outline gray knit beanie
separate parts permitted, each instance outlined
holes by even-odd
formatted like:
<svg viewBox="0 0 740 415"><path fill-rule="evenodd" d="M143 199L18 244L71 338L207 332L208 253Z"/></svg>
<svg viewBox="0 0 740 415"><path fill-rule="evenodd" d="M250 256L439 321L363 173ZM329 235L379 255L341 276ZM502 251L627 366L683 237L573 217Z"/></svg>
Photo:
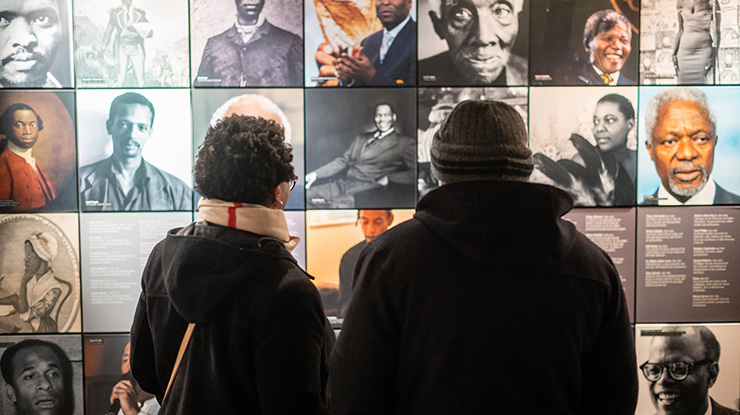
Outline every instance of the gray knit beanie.
<svg viewBox="0 0 740 415"><path fill-rule="evenodd" d="M434 135L431 147L431 170L435 177L444 183L469 180L488 179L527 181L533 170L532 152L527 146L528 137L525 125L519 113L512 107L502 102L481 100L468 100L458 104L447 117L440 128Z"/></svg>

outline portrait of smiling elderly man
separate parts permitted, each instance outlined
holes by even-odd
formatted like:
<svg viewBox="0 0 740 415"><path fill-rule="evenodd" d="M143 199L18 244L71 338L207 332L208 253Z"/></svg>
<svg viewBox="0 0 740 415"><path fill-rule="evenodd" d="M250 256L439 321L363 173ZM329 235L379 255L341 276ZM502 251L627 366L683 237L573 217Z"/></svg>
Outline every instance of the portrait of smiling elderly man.
<svg viewBox="0 0 740 415"><path fill-rule="evenodd" d="M68 50L68 45L63 45L63 24L57 0L2 0L0 4L0 88L62 88L61 84L50 71L56 55Z"/></svg>
<svg viewBox="0 0 740 415"><path fill-rule="evenodd" d="M649 385L649 394L656 411L656 415L738 415L738 411L721 405L709 396L709 390L714 386L720 372L720 345L715 335L709 328L702 326L664 328L651 342L648 360L639 366Z"/></svg>
<svg viewBox="0 0 740 415"><path fill-rule="evenodd" d="M588 61L582 67L578 80L583 83L590 85L635 85L633 81L624 76L621 71L631 52L631 26L629 20L623 15L613 10L601 10L592 14L587 20L584 28L583 39L583 44L585 51L588 55Z"/></svg>
<svg viewBox="0 0 740 415"><path fill-rule="evenodd" d="M717 122L706 94L695 88L672 88L663 90L651 98L645 110L645 126L648 137L645 144L661 182L659 188L651 195L646 196L643 205L689 205L740 204L740 196L723 189L711 178L715 157L715 150L719 139L716 133Z"/></svg>
<svg viewBox="0 0 740 415"><path fill-rule="evenodd" d="M420 85L470 86L481 85L527 85L527 58L511 53L519 32L519 16L522 12L523 0L430 0L431 8L429 15L434 31L438 37L446 42L449 50L419 61Z"/></svg>

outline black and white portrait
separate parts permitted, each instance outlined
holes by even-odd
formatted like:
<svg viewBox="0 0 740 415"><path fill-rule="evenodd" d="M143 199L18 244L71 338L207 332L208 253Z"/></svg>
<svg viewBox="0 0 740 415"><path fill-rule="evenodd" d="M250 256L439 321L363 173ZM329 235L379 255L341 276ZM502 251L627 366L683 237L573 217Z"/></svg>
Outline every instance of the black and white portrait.
<svg viewBox="0 0 740 415"><path fill-rule="evenodd" d="M0 229L3 239L0 249L0 333L55 333L80 331L80 281L78 223L77 214L56 214L38 215L17 214L0 216Z"/></svg>
<svg viewBox="0 0 740 415"><path fill-rule="evenodd" d="M477 86L500 85L528 85L528 68L529 2L525 0L506 1L500 0L425 0L420 3L419 34L424 41L419 44L419 84L431 86Z"/></svg>
<svg viewBox="0 0 740 415"><path fill-rule="evenodd" d="M20 91L2 90L0 94L0 212L61 212L77 210L76 149L74 117L74 91Z"/></svg>
<svg viewBox="0 0 740 415"><path fill-rule="evenodd" d="M306 184L306 199L308 208L388 208L415 207L416 184L415 91L410 89L334 90L306 90L307 125Z"/></svg>
<svg viewBox="0 0 740 415"><path fill-rule="evenodd" d="M0 3L0 16L2 20L0 27L0 88L68 88L73 86L72 78L71 39L71 0L6 0Z"/></svg>
<svg viewBox="0 0 740 415"><path fill-rule="evenodd" d="M75 4L75 57L78 85L82 87L187 87L189 83L187 4L183 2L173 2L165 0L77 0Z"/></svg>
<svg viewBox="0 0 740 415"><path fill-rule="evenodd" d="M740 356L737 339L740 334L740 325L736 324L654 325L638 324L635 328L635 332L639 385L640 389L636 415L668 415L672 414L693 415L702 415L709 413L716 415L737 415L740 395Z"/></svg>
<svg viewBox="0 0 740 415"><path fill-rule="evenodd" d="M550 0L539 2L533 2L531 17L531 50L541 51L532 55L530 62L530 82L534 85L587 85L616 86L635 85L638 73L637 68L639 21L639 2L627 0Z"/></svg>
<svg viewBox="0 0 740 415"><path fill-rule="evenodd" d="M191 9L191 54L193 73L193 86L206 87L303 86L302 2L294 0L194 0L190 3Z"/></svg>
<svg viewBox="0 0 740 415"><path fill-rule="evenodd" d="M534 155L535 169L530 181L553 185L567 191L573 199L576 206L634 206L636 198L637 149L636 134L637 119L636 115L637 87L624 87L616 88L602 87L598 88L535 88L530 93L530 147Z"/></svg>
<svg viewBox="0 0 740 415"><path fill-rule="evenodd" d="M304 171L304 120L303 89L223 89L196 89L192 91L193 101L193 147L196 151L202 143L209 126L215 125L218 120L233 114L258 116L274 120L282 125L285 129L286 140L292 145L293 163L299 183L303 183ZM304 209L304 187L297 186L292 190L285 209Z"/></svg>
<svg viewBox="0 0 740 415"><path fill-rule="evenodd" d="M78 91L78 114L83 123L78 134L79 146L79 185L81 209L85 211L192 211L191 169L192 151L190 119L190 98L188 90L146 90L144 95L136 92L117 90Z"/></svg>
<svg viewBox="0 0 740 415"><path fill-rule="evenodd" d="M417 189L419 199L439 186L438 180L431 174L431 156L430 152L432 139L444 119L458 103L467 100L491 100L502 101L514 107L522 117L526 126L528 118L528 93L526 87L514 88L491 88L420 88L418 92L419 99L418 104L418 149L417 153L418 171Z"/></svg>
<svg viewBox="0 0 740 415"><path fill-rule="evenodd" d="M0 413L10 415L83 415L83 386L82 349L79 335L46 336L5 336L0 346L0 365L3 369L0 384Z"/></svg>

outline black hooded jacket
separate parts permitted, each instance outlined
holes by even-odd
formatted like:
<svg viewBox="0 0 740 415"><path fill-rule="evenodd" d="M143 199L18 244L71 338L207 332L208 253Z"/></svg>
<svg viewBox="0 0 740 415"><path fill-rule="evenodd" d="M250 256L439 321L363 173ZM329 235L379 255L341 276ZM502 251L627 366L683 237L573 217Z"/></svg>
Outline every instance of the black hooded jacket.
<svg viewBox="0 0 740 415"><path fill-rule="evenodd" d="M562 191L546 185L503 181L473 181L446 184L422 198L413 219L394 227L369 244L359 258L354 295L330 362L330 413L339 414L601 414L634 414L637 396L637 377L633 337L619 276L609 257L561 216L572 208L572 200Z"/></svg>
<svg viewBox="0 0 740 415"><path fill-rule="evenodd" d="M193 335L161 414L320 414L326 412L327 358L334 341L334 334L325 316L318 291L281 242L276 239L204 222L198 222L181 229L172 230L152 251L142 277L142 291L131 332L132 373L143 389L154 394L162 401L187 324L196 323Z"/></svg>

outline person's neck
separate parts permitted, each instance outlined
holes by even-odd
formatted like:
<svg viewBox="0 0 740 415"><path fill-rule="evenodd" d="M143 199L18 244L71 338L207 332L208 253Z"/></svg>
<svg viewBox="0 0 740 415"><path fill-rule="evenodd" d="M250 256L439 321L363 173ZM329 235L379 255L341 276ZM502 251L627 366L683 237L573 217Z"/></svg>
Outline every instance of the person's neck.
<svg viewBox="0 0 740 415"><path fill-rule="evenodd" d="M611 151L615 158L617 162L622 162L626 161L630 159L633 152L626 147L627 146L623 146Z"/></svg>
<svg viewBox="0 0 740 415"><path fill-rule="evenodd" d="M50 268L48 264L49 263L44 263L44 264L40 266L38 270L36 272L35 277L37 281L44 275L47 273Z"/></svg>
<svg viewBox="0 0 740 415"><path fill-rule="evenodd" d="M141 165L143 160L142 156L140 155L133 157L127 158L123 158L114 154L112 158L112 165L114 172L118 173L125 177L132 177Z"/></svg>
<svg viewBox="0 0 740 415"><path fill-rule="evenodd" d="M252 18L245 18L244 16L238 15L237 16L237 21L239 25L250 26L257 24L258 23L260 14L258 13Z"/></svg>
<svg viewBox="0 0 740 415"><path fill-rule="evenodd" d="M392 21L389 26L385 26L383 27L387 30L385 31L391 31L407 20L408 16L408 15L404 17L404 18L397 22L393 23Z"/></svg>

